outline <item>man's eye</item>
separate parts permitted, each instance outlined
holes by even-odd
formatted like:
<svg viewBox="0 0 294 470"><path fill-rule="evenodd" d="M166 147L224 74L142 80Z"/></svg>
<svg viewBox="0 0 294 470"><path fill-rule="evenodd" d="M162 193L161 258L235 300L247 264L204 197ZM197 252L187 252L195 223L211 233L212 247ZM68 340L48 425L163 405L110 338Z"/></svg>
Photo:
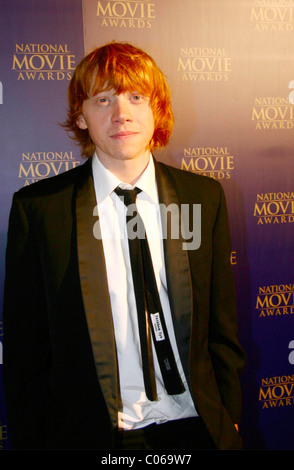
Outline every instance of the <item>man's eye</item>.
<svg viewBox="0 0 294 470"><path fill-rule="evenodd" d="M109 99L105 97L102 97L97 99L97 103L100 104L105 105L103 104L108 104L109 100Z"/></svg>
<svg viewBox="0 0 294 470"><path fill-rule="evenodd" d="M143 96L139 94L135 94L133 95L132 95L131 99L134 101L138 101L138 102L143 100Z"/></svg>

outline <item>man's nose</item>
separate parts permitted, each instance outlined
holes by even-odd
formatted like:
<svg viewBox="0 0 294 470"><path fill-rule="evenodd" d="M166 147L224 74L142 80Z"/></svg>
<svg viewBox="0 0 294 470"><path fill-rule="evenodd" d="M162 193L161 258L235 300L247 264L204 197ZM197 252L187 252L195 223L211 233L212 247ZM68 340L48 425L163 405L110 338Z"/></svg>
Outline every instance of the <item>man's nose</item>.
<svg viewBox="0 0 294 470"><path fill-rule="evenodd" d="M127 121L131 121L132 119L131 105L130 101L127 96L123 95L125 94L119 94L121 95L117 95L114 105L113 109L112 120L114 122L123 123Z"/></svg>

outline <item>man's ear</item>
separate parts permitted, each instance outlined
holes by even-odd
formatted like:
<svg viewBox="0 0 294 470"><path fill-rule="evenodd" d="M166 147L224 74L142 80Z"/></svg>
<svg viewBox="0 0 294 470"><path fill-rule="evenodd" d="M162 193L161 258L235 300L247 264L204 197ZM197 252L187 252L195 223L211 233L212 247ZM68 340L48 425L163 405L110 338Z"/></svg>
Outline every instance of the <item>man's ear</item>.
<svg viewBox="0 0 294 470"><path fill-rule="evenodd" d="M77 118L76 123L77 127L79 127L79 128L84 130L88 128L88 127L84 118L83 115L81 115Z"/></svg>

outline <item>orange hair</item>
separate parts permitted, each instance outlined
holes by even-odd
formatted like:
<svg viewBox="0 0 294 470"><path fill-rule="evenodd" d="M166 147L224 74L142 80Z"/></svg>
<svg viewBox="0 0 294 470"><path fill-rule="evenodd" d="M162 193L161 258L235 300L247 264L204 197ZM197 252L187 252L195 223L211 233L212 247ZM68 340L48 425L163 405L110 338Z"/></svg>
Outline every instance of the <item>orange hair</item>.
<svg viewBox="0 0 294 470"><path fill-rule="evenodd" d="M82 155L88 158L94 154L95 147L87 129L80 129L76 123L78 118L81 114L83 102L90 97L104 90L113 89L119 94L126 91L142 93L150 98L150 103L154 118L155 130L149 146L151 151L155 148L165 147L170 139L174 123L169 87L164 76L152 58L142 50L129 44L112 42L96 49L84 57L75 70L68 89L68 101L69 105L68 118L65 124L65 128L73 133L73 137L82 146Z"/></svg>

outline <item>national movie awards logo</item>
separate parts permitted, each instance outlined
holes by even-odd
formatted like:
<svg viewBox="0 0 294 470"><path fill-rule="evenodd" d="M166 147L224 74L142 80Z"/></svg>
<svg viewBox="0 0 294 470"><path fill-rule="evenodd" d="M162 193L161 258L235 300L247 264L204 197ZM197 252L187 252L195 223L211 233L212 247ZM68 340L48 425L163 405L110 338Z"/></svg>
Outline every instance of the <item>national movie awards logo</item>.
<svg viewBox="0 0 294 470"><path fill-rule="evenodd" d="M265 97L263 98L255 98L255 102L252 111L251 119L255 124L255 129L260 130L292 130L294 127L294 105L289 101L289 97Z"/></svg>
<svg viewBox="0 0 294 470"><path fill-rule="evenodd" d="M189 171L216 179L228 179L231 177L231 173L234 169L234 156L231 155L227 147L201 147L197 148L185 148L182 158L181 165L181 169Z"/></svg>
<svg viewBox="0 0 294 470"><path fill-rule="evenodd" d="M261 379L261 383L259 391L259 401L263 409L277 408L294 405L294 374L290 375L287 375L270 377Z"/></svg>
<svg viewBox="0 0 294 470"><path fill-rule="evenodd" d="M182 47L180 53L177 70L181 75L183 81L217 82L222 81L228 81L232 70L232 60L225 48L192 47Z"/></svg>
<svg viewBox="0 0 294 470"><path fill-rule="evenodd" d="M111 0L98 0L96 14L97 17L101 19L100 25L103 27L135 28L141 29L145 28L150 29L152 26L152 21L156 18L155 9L155 4L147 0L128 0L130 1L123 0L119 1Z"/></svg>
<svg viewBox="0 0 294 470"><path fill-rule="evenodd" d="M24 180L24 187L39 180L60 174L79 165L80 161L75 158L72 152L58 152L54 151L44 152L37 151L32 153L28 152L22 154L18 177Z"/></svg>
<svg viewBox="0 0 294 470"><path fill-rule="evenodd" d="M261 318L286 317L294 314L294 284L291 283L287 284L281 284L266 286L260 286L257 295L255 308L258 313L258 317Z"/></svg>
<svg viewBox="0 0 294 470"><path fill-rule="evenodd" d="M0 451L5 449L5 441L8 440L8 428L7 424L2 424L1 420L0 423Z"/></svg>
<svg viewBox="0 0 294 470"><path fill-rule="evenodd" d="M17 74L17 80L56 80L60 81L65 80L70 80L72 76L72 73L75 68L75 55L71 54L67 44L22 44L16 44L12 62L12 68Z"/></svg>
<svg viewBox="0 0 294 470"><path fill-rule="evenodd" d="M261 193L257 194L257 198L255 203L253 215L257 218L257 224L260 225L290 223L294 223L294 192L290 192L265 193Z"/></svg>
<svg viewBox="0 0 294 470"><path fill-rule="evenodd" d="M294 0L254 0L254 5L251 10L250 19L254 26L254 30L260 32L275 31L286 32L293 31L294 27Z"/></svg>

